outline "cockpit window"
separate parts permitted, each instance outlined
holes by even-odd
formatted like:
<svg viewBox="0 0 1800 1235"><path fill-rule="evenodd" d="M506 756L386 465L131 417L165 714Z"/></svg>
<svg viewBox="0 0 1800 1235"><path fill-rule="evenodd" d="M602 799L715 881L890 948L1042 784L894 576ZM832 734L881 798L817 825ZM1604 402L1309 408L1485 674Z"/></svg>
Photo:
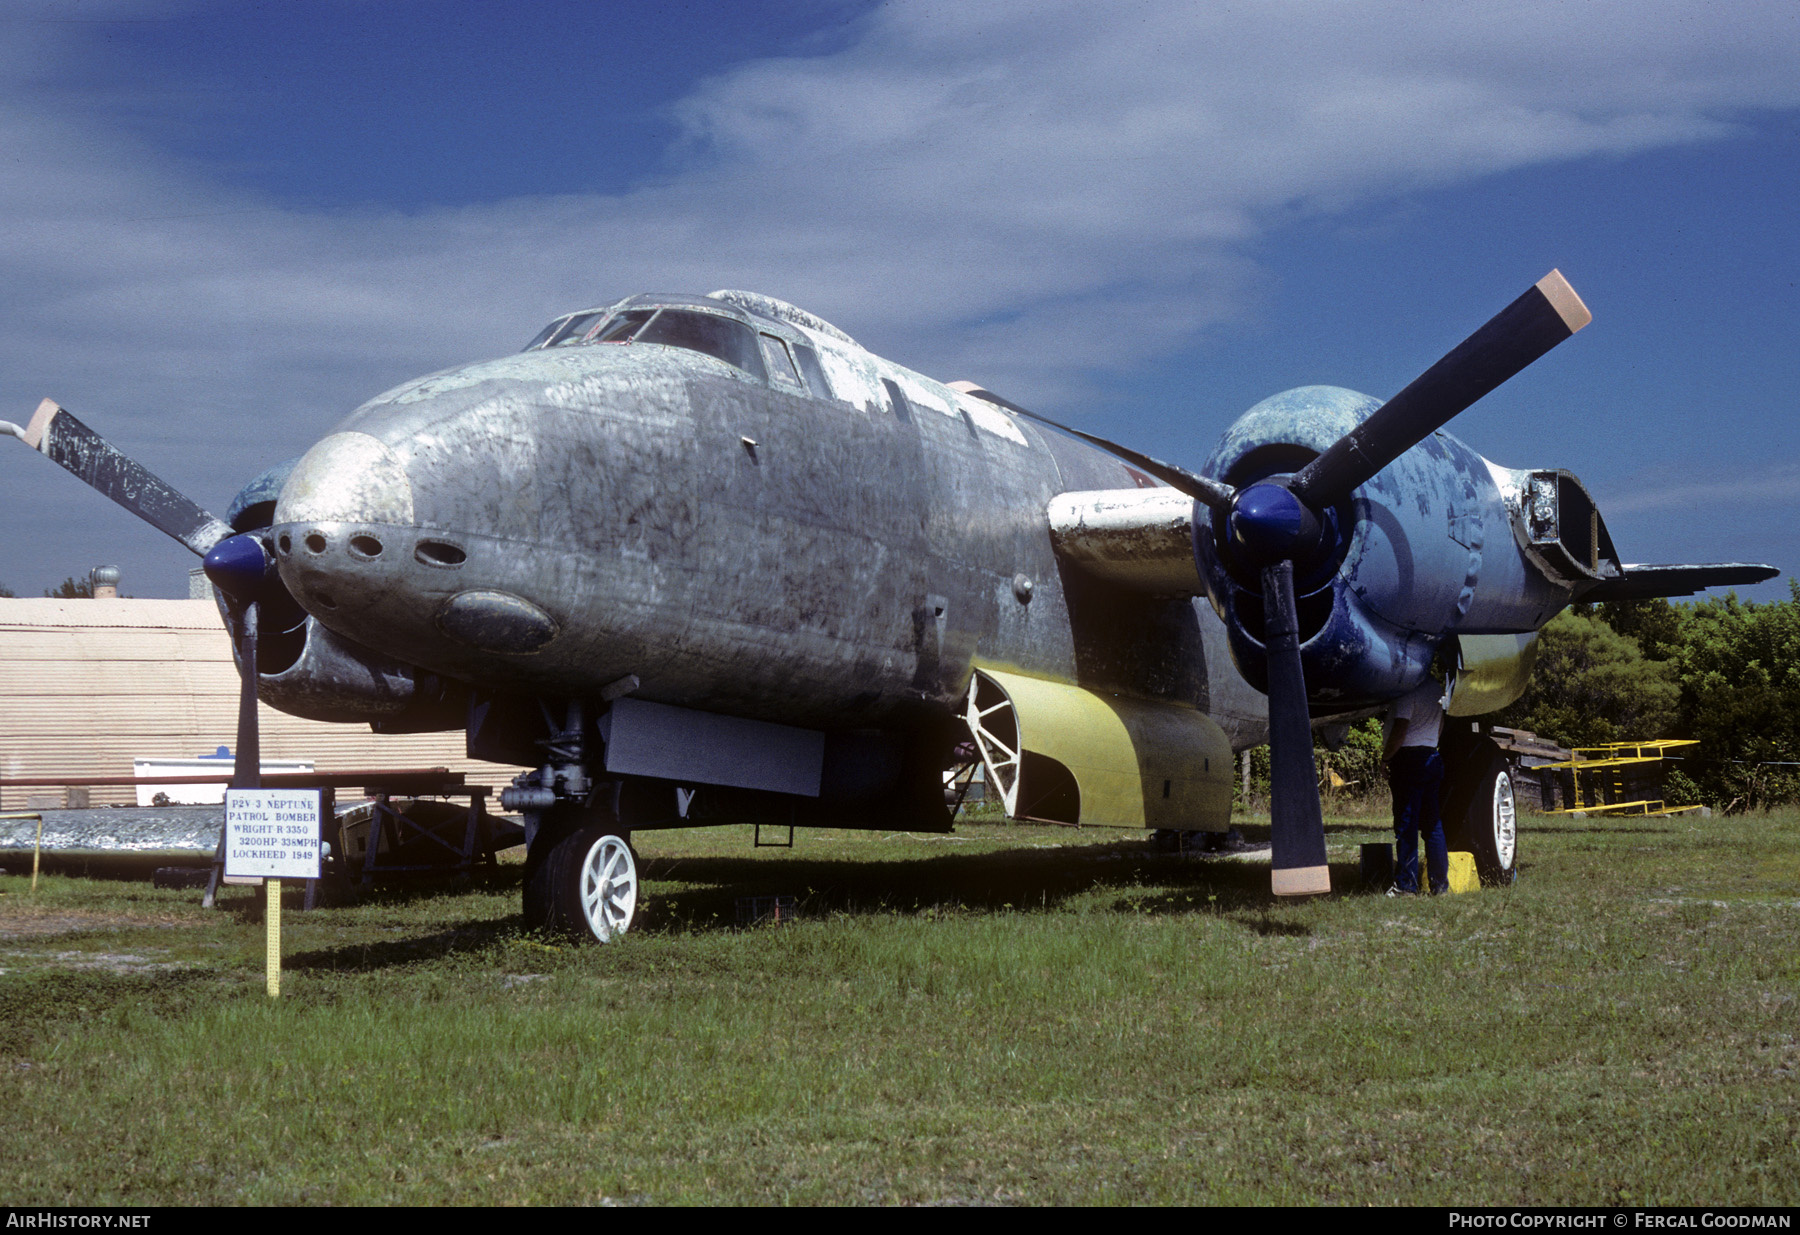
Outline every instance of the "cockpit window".
<svg viewBox="0 0 1800 1235"><path fill-rule="evenodd" d="M606 316L604 311L583 314L578 314L568 319L562 329L552 336L545 346L550 347L572 346L581 343L589 329Z"/></svg>
<svg viewBox="0 0 1800 1235"><path fill-rule="evenodd" d="M655 309L639 309L628 311L618 315L597 329L589 342L625 342L655 313Z"/></svg>
<svg viewBox="0 0 1800 1235"><path fill-rule="evenodd" d="M671 308L638 308L608 317L606 310L569 315L552 322L524 350L572 346L577 344L643 342L680 347L710 355L760 378L767 374L758 346L756 332L739 321L715 314ZM798 386L799 379L783 348L781 360L783 379Z"/></svg>
<svg viewBox="0 0 1800 1235"><path fill-rule="evenodd" d="M764 369L758 349L755 332L741 322L717 315L669 308L662 310L634 336L636 342L661 344L689 349L713 356L758 377L764 377Z"/></svg>
<svg viewBox="0 0 1800 1235"><path fill-rule="evenodd" d="M548 342L570 319L566 316L554 320L529 342L523 350L528 351L538 348Z"/></svg>

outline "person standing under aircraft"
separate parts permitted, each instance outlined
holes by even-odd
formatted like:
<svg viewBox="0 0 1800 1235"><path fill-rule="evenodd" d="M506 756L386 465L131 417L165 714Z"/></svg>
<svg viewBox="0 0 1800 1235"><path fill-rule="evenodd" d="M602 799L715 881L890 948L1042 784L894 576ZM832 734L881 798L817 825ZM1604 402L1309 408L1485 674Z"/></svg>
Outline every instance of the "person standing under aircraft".
<svg viewBox="0 0 1800 1235"><path fill-rule="evenodd" d="M1392 796L1396 845L1395 882L1388 895L1419 893L1419 837L1424 835L1430 892L1434 895L1448 891L1448 852L1441 811L1441 794L1445 769L1438 748L1444 713L1440 702L1445 684L1429 676L1419 686L1389 707L1383 749Z"/></svg>

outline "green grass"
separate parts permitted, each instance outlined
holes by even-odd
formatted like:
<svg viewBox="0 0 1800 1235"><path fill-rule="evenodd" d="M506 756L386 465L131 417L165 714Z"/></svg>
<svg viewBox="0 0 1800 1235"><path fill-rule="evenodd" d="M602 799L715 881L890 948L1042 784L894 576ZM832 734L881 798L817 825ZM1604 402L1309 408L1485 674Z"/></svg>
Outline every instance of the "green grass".
<svg viewBox="0 0 1800 1235"><path fill-rule="evenodd" d="M495 889L388 895L352 908L285 914L287 967L280 1001L263 995L261 909L248 891L208 914L190 894L97 879L0 879L0 1106L7 1126L0 1203L1178 1202L1794 1204L1800 1197L1800 814L1728 819L1526 821L1518 886L1461 897L1393 900L1355 892L1355 844L1384 838L1372 819L1330 824L1336 897L1297 904L1270 898L1266 863L1158 857L1130 835L976 823L951 837L801 832L795 850L751 850L747 828L644 835L639 843L653 901L640 932L609 948L564 947L519 931L515 866ZM737 896L794 894L804 917L782 928L735 929Z"/></svg>

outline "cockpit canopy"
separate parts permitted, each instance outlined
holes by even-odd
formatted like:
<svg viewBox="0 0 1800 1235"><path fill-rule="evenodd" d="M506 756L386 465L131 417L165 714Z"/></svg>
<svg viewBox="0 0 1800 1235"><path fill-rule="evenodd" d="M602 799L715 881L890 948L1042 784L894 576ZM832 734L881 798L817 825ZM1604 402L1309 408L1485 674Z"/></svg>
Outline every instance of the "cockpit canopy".
<svg viewBox="0 0 1800 1235"><path fill-rule="evenodd" d="M584 310L555 319L526 346L525 351L604 344L655 344L681 348L711 356L776 387L828 398L833 397L814 349L791 331L770 321L766 330L730 305L697 297L644 295L630 298L607 308Z"/></svg>

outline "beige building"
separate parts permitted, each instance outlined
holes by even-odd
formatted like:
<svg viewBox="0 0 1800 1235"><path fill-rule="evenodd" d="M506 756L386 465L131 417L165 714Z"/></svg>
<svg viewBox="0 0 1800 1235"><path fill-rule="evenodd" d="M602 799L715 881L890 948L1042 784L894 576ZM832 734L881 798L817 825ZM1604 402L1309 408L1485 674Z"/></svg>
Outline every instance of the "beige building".
<svg viewBox="0 0 1800 1235"><path fill-rule="evenodd" d="M58 788L28 788L7 783L23 778L132 776L134 758L190 758L235 745L239 682L218 610L210 599L0 599L0 809L25 809L28 798L64 797ZM265 760L312 760L319 771L446 766L498 791L519 769L467 759L462 732L378 736L362 725L336 725L295 718L261 705L261 746ZM133 786L89 789L90 805L133 804Z"/></svg>

